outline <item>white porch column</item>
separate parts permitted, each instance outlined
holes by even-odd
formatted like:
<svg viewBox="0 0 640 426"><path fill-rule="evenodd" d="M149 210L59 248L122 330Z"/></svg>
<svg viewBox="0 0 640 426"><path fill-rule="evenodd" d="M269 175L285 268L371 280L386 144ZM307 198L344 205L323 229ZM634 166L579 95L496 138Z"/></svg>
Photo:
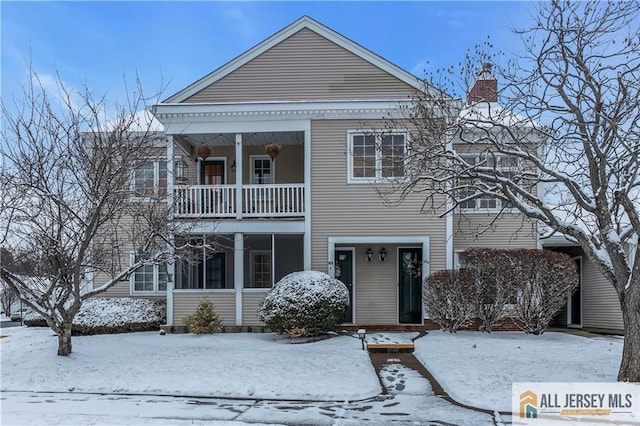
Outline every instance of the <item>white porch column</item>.
<svg viewBox="0 0 640 426"><path fill-rule="evenodd" d="M236 168L235 177L236 195L235 199L236 205L236 219L238 220L242 219L242 213L243 209L242 204L243 197L242 190L243 166L242 143L242 133L235 133L235 154Z"/></svg>
<svg viewBox="0 0 640 426"><path fill-rule="evenodd" d="M168 220L174 220L174 171L174 143L173 136L169 135L167 138L167 193L166 197L168 212ZM175 262L173 261L167 264L167 271L169 279L167 283L166 297L167 307L167 325L173 325L173 292L175 285ZM174 235L170 235L169 238L171 242L170 250L173 258L174 252L174 248L173 244L174 240Z"/></svg>
<svg viewBox="0 0 640 426"><path fill-rule="evenodd" d="M236 297L236 315L235 322L236 326L242 326L242 293L244 282L244 236L241 232L234 234L234 285Z"/></svg>
<svg viewBox="0 0 640 426"><path fill-rule="evenodd" d="M304 270L312 270L312 260L311 209L311 121L307 121L304 132L304 209L305 213L304 217L305 223L305 230L303 238L303 264Z"/></svg>

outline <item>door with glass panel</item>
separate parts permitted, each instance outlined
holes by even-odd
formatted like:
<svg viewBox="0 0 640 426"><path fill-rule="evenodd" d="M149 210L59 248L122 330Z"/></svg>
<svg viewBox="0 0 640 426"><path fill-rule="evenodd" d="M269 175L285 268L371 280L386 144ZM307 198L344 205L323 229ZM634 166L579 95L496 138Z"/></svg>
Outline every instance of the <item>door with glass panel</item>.
<svg viewBox="0 0 640 426"><path fill-rule="evenodd" d="M200 193L202 210L204 214L216 214L227 212L228 208L224 190L222 188L205 188L201 189ZM200 184L210 186L223 185L225 182L225 162L221 160L213 160L211 161L202 161L200 171Z"/></svg>

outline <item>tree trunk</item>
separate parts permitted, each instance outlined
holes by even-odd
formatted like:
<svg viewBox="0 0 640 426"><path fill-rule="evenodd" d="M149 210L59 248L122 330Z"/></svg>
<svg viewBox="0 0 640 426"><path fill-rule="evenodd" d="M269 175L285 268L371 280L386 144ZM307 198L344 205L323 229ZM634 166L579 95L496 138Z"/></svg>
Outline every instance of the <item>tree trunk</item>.
<svg viewBox="0 0 640 426"><path fill-rule="evenodd" d="M624 320L625 332L622 361L618 375L618 381L636 382L640 382L640 292L636 287L635 291L629 291L626 296L625 300L622 301L621 306ZM631 284L638 286L640 282Z"/></svg>
<svg viewBox="0 0 640 426"><path fill-rule="evenodd" d="M72 340L71 333L72 325L70 322L69 324L65 323L62 328L62 332L58 333L58 350L57 354L60 356L68 356L72 351Z"/></svg>

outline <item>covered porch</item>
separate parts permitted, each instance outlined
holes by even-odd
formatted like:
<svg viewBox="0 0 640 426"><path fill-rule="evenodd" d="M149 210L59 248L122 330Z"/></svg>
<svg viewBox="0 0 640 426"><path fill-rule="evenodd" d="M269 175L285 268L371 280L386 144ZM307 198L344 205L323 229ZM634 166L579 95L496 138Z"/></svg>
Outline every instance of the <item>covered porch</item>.
<svg viewBox="0 0 640 426"><path fill-rule="evenodd" d="M247 133L206 133L176 134L172 136L168 156L174 159L168 167L173 167L171 173L174 177L170 194L173 198L175 209L174 217L179 219L200 218L233 219L238 220L262 218L305 218L306 206L308 161L305 155L305 141L308 132L296 130L286 131L279 130Z"/></svg>
<svg viewBox="0 0 640 426"><path fill-rule="evenodd" d="M184 317L194 312L201 299L206 297L213 302L225 326L262 326L257 317L258 304L271 287L287 274L304 269L304 235L297 233L260 234L242 233L213 235L193 235L181 238L192 240L193 251L174 264L175 278L167 295L167 324L182 327ZM203 238L214 240L215 249L205 247L202 243Z"/></svg>

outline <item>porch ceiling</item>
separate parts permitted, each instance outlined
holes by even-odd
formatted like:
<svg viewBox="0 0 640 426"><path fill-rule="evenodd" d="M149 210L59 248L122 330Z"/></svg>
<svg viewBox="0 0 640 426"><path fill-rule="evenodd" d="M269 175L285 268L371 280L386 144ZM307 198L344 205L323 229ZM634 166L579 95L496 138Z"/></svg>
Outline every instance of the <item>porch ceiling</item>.
<svg viewBox="0 0 640 426"><path fill-rule="evenodd" d="M304 132L293 131L291 132L274 132L242 133L243 145L264 145L272 143L283 145L302 145L304 142ZM193 146L203 144L211 146L227 146L235 144L235 133L209 133L205 134L174 135L179 139L185 143Z"/></svg>

